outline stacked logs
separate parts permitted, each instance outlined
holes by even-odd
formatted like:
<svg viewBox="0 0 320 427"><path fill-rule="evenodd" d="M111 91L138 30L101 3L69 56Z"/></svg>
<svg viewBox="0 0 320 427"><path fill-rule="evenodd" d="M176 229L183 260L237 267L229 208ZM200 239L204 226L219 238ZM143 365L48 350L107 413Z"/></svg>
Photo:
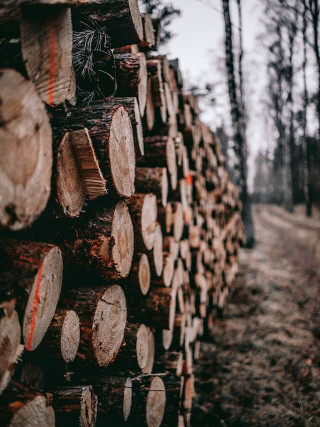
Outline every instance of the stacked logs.
<svg viewBox="0 0 320 427"><path fill-rule="evenodd" d="M200 119L198 102L192 93L185 92L178 60L170 60L156 53L159 42L159 23L146 14L140 14L136 0L92 0L84 2L69 0L10 0L0 7L1 36L0 107L0 231L0 310L0 425L101 425L105 423L156 426L189 425L194 391L193 363L199 358L201 337L213 325L216 314L222 310L236 273L240 244L243 240L238 192L229 179L217 137Z"/></svg>

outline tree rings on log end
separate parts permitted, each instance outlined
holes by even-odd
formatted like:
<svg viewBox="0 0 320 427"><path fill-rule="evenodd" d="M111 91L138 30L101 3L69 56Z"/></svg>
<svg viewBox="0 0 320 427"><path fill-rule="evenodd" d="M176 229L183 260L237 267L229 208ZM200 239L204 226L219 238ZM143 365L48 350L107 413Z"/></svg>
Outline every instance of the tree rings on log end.
<svg viewBox="0 0 320 427"><path fill-rule="evenodd" d="M150 385L150 389L148 395L146 409L146 415L147 425L150 427L159 427L163 419L165 408L166 401L166 397L165 386L161 378L156 376L152 380Z"/></svg>
<svg viewBox="0 0 320 427"><path fill-rule="evenodd" d="M147 249L150 250L153 248L155 236L155 225L157 217L157 203L156 196L150 193L145 196L142 209L141 220L141 226L142 230L141 230L144 243Z"/></svg>
<svg viewBox="0 0 320 427"><path fill-rule="evenodd" d="M112 236L114 239L114 245L112 249L112 256L116 266L117 270L122 277L127 277L129 273L131 266L133 256L134 248L134 234L133 227L131 219L127 205L123 202L119 202L116 207L112 224Z"/></svg>
<svg viewBox="0 0 320 427"><path fill-rule="evenodd" d="M138 330L137 335L136 346L137 358L138 364L141 369L145 368L146 365L148 360L148 349L149 337L148 328L143 324L141 324Z"/></svg>
<svg viewBox="0 0 320 427"><path fill-rule="evenodd" d="M155 234L153 252L153 261L155 269L156 275L160 277L163 271L163 237L161 227L159 223L156 223L155 230Z"/></svg>
<svg viewBox="0 0 320 427"><path fill-rule="evenodd" d="M142 254L142 255L139 262L138 277L140 289L142 294L145 295L148 293L150 286L150 267L147 255L146 254Z"/></svg>
<svg viewBox="0 0 320 427"><path fill-rule="evenodd" d="M115 187L120 197L131 197L135 191L134 183L135 179L135 154L134 141L131 122L129 116L124 107L120 106L115 112L112 117L111 132L109 144L109 156L112 179Z"/></svg>
<svg viewBox="0 0 320 427"><path fill-rule="evenodd" d="M124 421L127 421L131 411L132 399L132 382L131 378L128 377L126 380L123 398L123 415Z"/></svg>
<svg viewBox="0 0 320 427"><path fill-rule="evenodd" d="M73 310L69 310L65 316L61 331L61 339L60 344L62 357L66 363L72 362L75 358L77 354L79 346L80 340L80 321L78 316Z"/></svg>
<svg viewBox="0 0 320 427"><path fill-rule="evenodd" d="M0 130L0 174L1 188L0 211L0 225L11 230L19 230L32 224L45 208L50 193L52 162L52 133L47 113L32 83L26 80L16 71L9 69L1 69L0 74L0 115L1 119Z"/></svg>
<svg viewBox="0 0 320 427"><path fill-rule="evenodd" d="M97 361L100 366L108 366L117 354L124 338L124 332L126 324L127 315L127 311L125 295L120 286L115 285L108 288L101 298L97 305L92 326L93 330L92 341L95 356Z"/></svg>

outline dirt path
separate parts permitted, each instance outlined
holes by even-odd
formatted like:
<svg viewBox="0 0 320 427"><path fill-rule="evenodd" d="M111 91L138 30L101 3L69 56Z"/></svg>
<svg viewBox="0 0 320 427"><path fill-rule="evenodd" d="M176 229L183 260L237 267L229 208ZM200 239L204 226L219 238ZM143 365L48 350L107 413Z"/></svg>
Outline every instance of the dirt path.
<svg viewBox="0 0 320 427"><path fill-rule="evenodd" d="M202 357L195 370L197 394L192 422L192 426L320 426L320 297L319 293L320 279L320 235L307 222L306 227L301 223L267 207L258 207L255 211L256 233L258 240L255 250L244 250L241 255L240 272L237 278L232 296L228 304L223 320L217 320L212 339L202 345Z"/></svg>

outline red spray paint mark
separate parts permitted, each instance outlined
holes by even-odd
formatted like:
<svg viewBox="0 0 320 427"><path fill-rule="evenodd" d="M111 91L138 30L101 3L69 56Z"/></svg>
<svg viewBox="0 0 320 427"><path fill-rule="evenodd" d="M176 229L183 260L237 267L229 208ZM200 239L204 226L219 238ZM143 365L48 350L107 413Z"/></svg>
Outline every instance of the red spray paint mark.
<svg viewBox="0 0 320 427"><path fill-rule="evenodd" d="M55 73L55 67L56 45L56 36L57 24L56 20L54 20L51 27L50 34L50 74L49 87L48 102L50 106L54 106L54 95Z"/></svg>
<svg viewBox="0 0 320 427"><path fill-rule="evenodd" d="M27 340L26 349L29 350L31 349L32 341L35 327L37 311L40 298L40 286L42 277L43 265L43 261L38 271L36 281L37 279L36 285L36 289L34 298L33 302L32 313L32 317L29 335Z"/></svg>
<svg viewBox="0 0 320 427"><path fill-rule="evenodd" d="M189 174L185 177L185 181L187 185L192 186L193 183L193 179L191 174Z"/></svg>

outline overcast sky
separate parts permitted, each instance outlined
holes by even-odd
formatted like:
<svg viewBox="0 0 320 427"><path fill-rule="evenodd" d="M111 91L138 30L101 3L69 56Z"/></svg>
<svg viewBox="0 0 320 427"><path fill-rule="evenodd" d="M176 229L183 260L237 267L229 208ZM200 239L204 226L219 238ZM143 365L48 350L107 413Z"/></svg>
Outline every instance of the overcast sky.
<svg viewBox="0 0 320 427"><path fill-rule="evenodd" d="M170 57L178 57L184 75L188 81L194 84L205 81L221 81L222 75L224 51L224 27L221 0L170 0L174 5L182 11L181 17L175 19L172 25L172 31L177 34L166 47ZM263 61L260 44L257 40L261 27L262 11L261 0L243 0L243 30L245 57L245 67L248 75L247 90L249 96L250 124L248 134L251 155L250 163L252 167L253 158L260 147L265 146L265 141L261 141L261 137L263 124L259 101L264 84ZM229 104L223 85L218 85L216 89L216 95L219 108L215 110L214 114L210 111L206 111L202 118L214 128L221 122L223 116L229 118ZM237 32L237 19L236 2L232 1L232 18L234 32ZM209 7L211 4L214 8Z"/></svg>

